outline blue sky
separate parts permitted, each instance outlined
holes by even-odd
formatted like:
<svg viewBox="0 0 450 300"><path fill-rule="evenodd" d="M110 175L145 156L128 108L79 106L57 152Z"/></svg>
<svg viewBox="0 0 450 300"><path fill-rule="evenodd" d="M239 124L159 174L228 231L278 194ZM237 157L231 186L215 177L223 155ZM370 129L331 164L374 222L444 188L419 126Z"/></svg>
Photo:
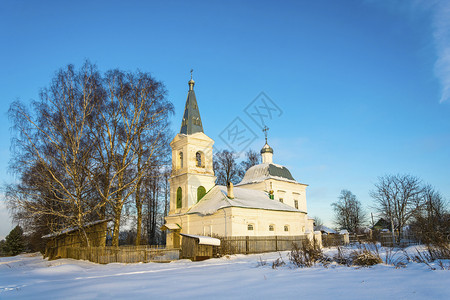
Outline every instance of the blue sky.
<svg viewBox="0 0 450 300"><path fill-rule="evenodd" d="M263 91L282 111L268 121L269 143L274 149L274 162L288 166L297 181L309 184L307 196L309 215L320 217L331 226L332 212L330 204L336 200L341 189L350 189L371 213L369 192L378 177L388 173L407 173L415 175L436 187L449 200L450 193L450 5L444 1L186 1L14 1L0 1L0 99L1 103L0 136L0 181L5 184L14 180L7 170L10 153L10 124L6 115L11 101L37 99L40 88L48 85L56 70L70 63L80 66L85 59L97 64L101 70L117 68L150 72L167 86L169 99L175 104L176 113L173 119L173 130L178 132L188 88L189 70L194 69L195 88L205 133L215 140L217 149L227 148L225 142L219 136L238 116L258 137L249 147L259 150L264 142L264 134L243 110ZM0 203L0 238L6 235L11 228L2 196Z"/></svg>

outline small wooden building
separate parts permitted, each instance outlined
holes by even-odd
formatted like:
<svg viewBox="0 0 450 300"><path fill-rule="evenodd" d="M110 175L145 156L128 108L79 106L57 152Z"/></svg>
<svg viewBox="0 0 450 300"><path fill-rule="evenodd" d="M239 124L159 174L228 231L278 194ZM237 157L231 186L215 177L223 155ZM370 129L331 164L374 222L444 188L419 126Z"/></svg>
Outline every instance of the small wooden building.
<svg viewBox="0 0 450 300"><path fill-rule="evenodd" d="M217 247L220 246L220 239L205 236L201 236L188 234L181 234L182 238L181 254L181 258L187 258L195 261L199 261L211 258L213 255L213 247Z"/></svg>
<svg viewBox="0 0 450 300"><path fill-rule="evenodd" d="M46 235L42 237L42 238L47 240L45 253L44 256L50 259L66 258L67 254L66 247L86 247L85 237L83 231L78 227L73 227L60 232ZM107 223L111 220L101 220L88 223L83 227L89 241L89 246L94 247L103 247L106 245Z"/></svg>

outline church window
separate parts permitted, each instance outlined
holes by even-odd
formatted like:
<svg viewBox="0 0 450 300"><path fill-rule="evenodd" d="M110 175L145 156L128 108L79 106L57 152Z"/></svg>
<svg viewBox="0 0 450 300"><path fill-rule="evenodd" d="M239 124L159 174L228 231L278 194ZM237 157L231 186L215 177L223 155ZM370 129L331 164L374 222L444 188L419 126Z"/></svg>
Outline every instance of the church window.
<svg viewBox="0 0 450 300"><path fill-rule="evenodd" d="M299 207L298 204L298 200L294 200L294 204L296 209L300 208Z"/></svg>
<svg viewBox="0 0 450 300"><path fill-rule="evenodd" d="M287 225L284 226L284 231L287 232L289 231L289 226Z"/></svg>
<svg viewBox="0 0 450 300"><path fill-rule="evenodd" d="M180 152L179 155L179 164L180 168L183 168L183 152Z"/></svg>
<svg viewBox="0 0 450 300"><path fill-rule="evenodd" d="M253 224L248 224L247 230L248 228L249 231L253 231L254 229L254 228Z"/></svg>
<svg viewBox="0 0 450 300"><path fill-rule="evenodd" d="M272 224L270 225L269 226L269 231L274 231L274 225Z"/></svg>
<svg viewBox="0 0 450 300"><path fill-rule="evenodd" d="M199 186L201 187L198 187L197 192L197 201L201 201L199 200L206 194L206 190L203 186Z"/></svg>
<svg viewBox="0 0 450 300"><path fill-rule="evenodd" d="M202 152L198 151L196 154L196 166L199 167L205 167L204 154Z"/></svg>
<svg viewBox="0 0 450 300"><path fill-rule="evenodd" d="M283 198L279 198L279 200L282 204L284 200Z"/></svg>
<svg viewBox="0 0 450 300"><path fill-rule="evenodd" d="M182 206L182 191L181 187L178 187L177 192L176 202L176 206L177 208L181 208Z"/></svg>
<svg viewBox="0 0 450 300"><path fill-rule="evenodd" d="M201 153L199 152L197 152L196 155L197 167L201 167L202 165Z"/></svg>

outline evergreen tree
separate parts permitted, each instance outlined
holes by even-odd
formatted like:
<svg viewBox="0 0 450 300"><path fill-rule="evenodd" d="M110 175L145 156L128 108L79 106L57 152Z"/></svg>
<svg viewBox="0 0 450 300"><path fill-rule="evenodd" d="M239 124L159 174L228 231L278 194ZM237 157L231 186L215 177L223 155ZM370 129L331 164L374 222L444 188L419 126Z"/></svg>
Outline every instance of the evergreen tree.
<svg viewBox="0 0 450 300"><path fill-rule="evenodd" d="M8 255L10 255L14 256L19 254L25 249L25 245L24 241L23 232L22 228L18 225L13 229L11 231L6 238L5 241L3 252L4 252Z"/></svg>

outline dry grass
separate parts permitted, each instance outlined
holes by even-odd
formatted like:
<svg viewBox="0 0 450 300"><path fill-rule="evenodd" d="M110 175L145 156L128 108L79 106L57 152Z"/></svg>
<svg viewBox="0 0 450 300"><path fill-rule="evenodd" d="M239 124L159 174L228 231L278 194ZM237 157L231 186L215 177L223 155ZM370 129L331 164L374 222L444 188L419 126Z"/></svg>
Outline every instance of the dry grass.
<svg viewBox="0 0 450 300"><path fill-rule="evenodd" d="M311 267L324 258L323 254L320 248L315 244L317 243L311 241L307 239L302 243L301 247L294 243L293 244L293 248L289 254L289 259L296 267L300 267L302 268L307 267Z"/></svg>
<svg viewBox="0 0 450 300"><path fill-rule="evenodd" d="M450 245L447 243L441 243L432 245L430 244L426 245L426 251L420 251L416 249L416 253L413 255L409 255L405 252L404 254L409 261L413 261L419 263L423 263L427 265L432 271L437 269L431 264L436 261L438 265L441 270L450 270L450 263L444 263L443 260L450 260Z"/></svg>

